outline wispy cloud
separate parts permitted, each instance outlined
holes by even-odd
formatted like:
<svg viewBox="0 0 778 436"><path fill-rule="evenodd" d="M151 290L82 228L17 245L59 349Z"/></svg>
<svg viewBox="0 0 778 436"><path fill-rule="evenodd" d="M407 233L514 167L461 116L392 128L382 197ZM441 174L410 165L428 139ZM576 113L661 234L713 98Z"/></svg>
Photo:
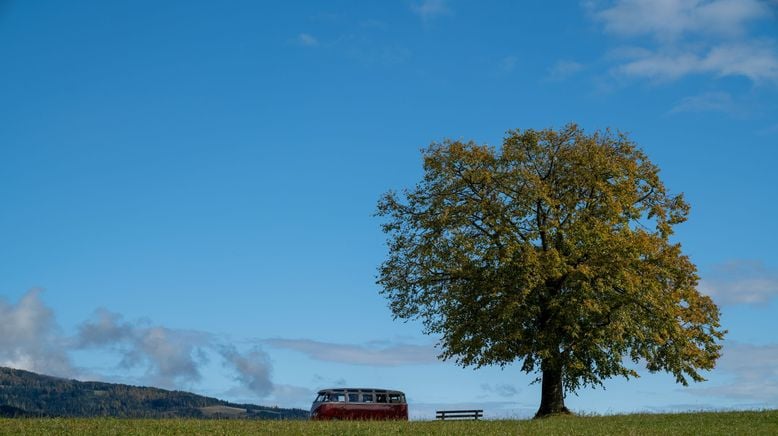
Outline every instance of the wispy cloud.
<svg viewBox="0 0 778 436"><path fill-rule="evenodd" d="M704 274L700 286L700 291L711 296L718 304L762 304L778 295L778 273L767 268L761 261L746 261L740 260L714 266L708 273Z"/></svg>
<svg viewBox="0 0 778 436"><path fill-rule="evenodd" d="M617 75L651 79L659 82L675 80L690 74L710 74L721 77L732 76L744 76L756 83L778 82L778 54L772 41L749 41L721 44L704 50L696 49L661 49L654 51L633 52L637 55L627 59L613 70Z"/></svg>
<svg viewBox="0 0 778 436"><path fill-rule="evenodd" d="M502 74L507 74L513 72L516 68L518 61L518 57L512 55L508 55L499 60L498 72Z"/></svg>
<svg viewBox="0 0 778 436"><path fill-rule="evenodd" d="M376 66L389 67L405 63L411 58L412 54L408 48L401 45L387 43L371 36L369 32L364 32L365 26L376 26L383 25L379 22L371 22L374 24L356 24L360 29L353 32L344 33L336 37L332 37L326 40L320 40L309 33L300 33L294 38L290 40L290 44L299 46L308 49L324 50L336 56L342 56L361 63Z"/></svg>
<svg viewBox="0 0 778 436"><path fill-rule="evenodd" d="M521 390L514 386L507 384L498 384L494 385L488 384L481 384L481 389L490 394L495 394L501 397L507 398L516 396Z"/></svg>
<svg viewBox="0 0 778 436"><path fill-rule="evenodd" d="M425 21L442 15L450 14L451 12L445 0L423 0L411 4L411 10Z"/></svg>
<svg viewBox="0 0 778 436"><path fill-rule="evenodd" d="M608 7L595 12L596 19L602 23L606 32L620 36L641 36L646 35L660 41L676 40L684 35L695 34L707 34L730 37L741 36L745 33L747 25L752 21L772 17L772 12L764 2L756 0L620 0Z"/></svg>
<svg viewBox="0 0 778 436"><path fill-rule="evenodd" d="M157 386L173 388L182 384L199 381L201 377L199 368L205 359L205 348L210 347L213 342L209 335L197 332L170 329L162 326L147 326L140 323L125 322L120 315L103 309L98 309L92 318L79 326L75 342L76 348L111 348L123 355L119 366L128 369L142 367L146 368L148 380Z"/></svg>
<svg viewBox="0 0 778 436"><path fill-rule="evenodd" d="M647 79L658 82L675 80L688 75L708 74L716 77L741 76L759 84L771 83L778 84L778 52L773 34L759 35L753 24L759 21L776 21L776 17L771 8L761 0L619 0L605 7L590 6L592 15L606 33L622 39L648 38L648 42L641 45L638 50L631 50L631 55L621 58L617 57L618 63L612 70L617 76Z"/></svg>
<svg viewBox="0 0 778 436"><path fill-rule="evenodd" d="M438 361L434 347L399 343L394 344L372 343L360 345L327 343L305 339L282 339L270 339L263 342L272 347L297 351L302 353L313 359L325 361L357 365L384 366L395 366L433 363Z"/></svg>
<svg viewBox="0 0 778 436"><path fill-rule="evenodd" d="M693 403L682 403L668 404L660 406L656 406L646 405L646 409L654 413L673 413L692 412L705 411L720 412L724 410L730 410L720 406L702 403Z"/></svg>
<svg viewBox="0 0 778 436"><path fill-rule="evenodd" d="M734 113L737 111L735 102L730 94L725 92L709 92L698 95L685 97L672 108L668 113L697 112L713 112Z"/></svg>
<svg viewBox="0 0 778 436"><path fill-rule="evenodd" d="M778 134L778 123L774 123L776 124L769 125L763 128L758 130L756 133L759 135L774 135Z"/></svg>
<svg viewBox="0 0 778 436"><path fill-rule="evenodd" d="M348 384L347 380L343 377L331 378L324 377L318 374L314 374L313 379L314 383L318 386L323 387L334 387L347 386Z"/></svg>
<svg viewBox="0 0 778 436"><path fill-rule="evenodd" d="M298 45L306 47L314 47L319 45L319 40L310 34L306 33L300 33L296 36L295 40Z"/></svg>
<svg viewBox="0 0 778 436"><path fill-rule="evenodd" d="M716 370L728 374L733 377L732 383L703 388L693 388L691 392L700 395L725 397L752 402L762 402L766 405L778 406L778 364L778 345L756 345L733 342L726 342Z"/></svg>
<svg viewBox="0 0 778 436"><path fill-rule="evenodd" d="M387 66L392 66L402 64L411 59L411 51L405 47L399 46L384 46L374 47L372 50L364 46L353 46L349 54L359 60L368 64Z"/></svg>
<svg viewBox="0 0 778 436"><path fill-rule="evenodd" d="M557 81L565 79L576 74L585 68L583 64L570 60L559 60L549 68L546 79L552 81Z"/></svg>
<svg viewBox="0 0 778 436"><path fill-rule="evenodd" d="M271 380L271 365L269 357L264 351L256 347L245 353L241 353L233 345L220 345L218 348L219 352L225 360L225 364L231 366L237 373L236 380L239 382L253 393L261 397L265 397L274 391L274 386Z"/></svg>

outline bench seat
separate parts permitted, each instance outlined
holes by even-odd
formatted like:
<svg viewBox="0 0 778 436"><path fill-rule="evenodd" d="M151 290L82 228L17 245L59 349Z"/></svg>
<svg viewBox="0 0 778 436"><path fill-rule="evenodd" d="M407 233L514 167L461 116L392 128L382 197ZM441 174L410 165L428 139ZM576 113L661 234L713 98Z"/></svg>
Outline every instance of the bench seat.
<svg viewBox="0 0 778 436"><path fill-rule="evenodd" d="M469 419L472 420L477 420L483 417L483 410L437 410L436 413L436 419L443 420L452 420L450 419L459 420Z"/></svg>

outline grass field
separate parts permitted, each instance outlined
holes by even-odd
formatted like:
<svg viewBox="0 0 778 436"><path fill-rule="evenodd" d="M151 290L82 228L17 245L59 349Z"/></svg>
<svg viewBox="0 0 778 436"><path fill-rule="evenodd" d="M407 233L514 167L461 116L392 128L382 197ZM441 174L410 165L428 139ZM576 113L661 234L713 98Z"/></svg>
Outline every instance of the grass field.
<svg viewBox="0 0 778 436"><path fill-rule="evenodd" d="M272 421L232 420L146 419L123 419L101 418L94 419L40 418L0 419L0 434L29 435L86 435L90 434L129 435L169 434L176 435L206 434L211 435L287 434L294 435L477 435L483 434L506 435L526 434L531 435L714 435L778 435L778 409L769 411L671 414L642 414L593 417L554 417L542 420L460 421L360 422Z"/></svg>

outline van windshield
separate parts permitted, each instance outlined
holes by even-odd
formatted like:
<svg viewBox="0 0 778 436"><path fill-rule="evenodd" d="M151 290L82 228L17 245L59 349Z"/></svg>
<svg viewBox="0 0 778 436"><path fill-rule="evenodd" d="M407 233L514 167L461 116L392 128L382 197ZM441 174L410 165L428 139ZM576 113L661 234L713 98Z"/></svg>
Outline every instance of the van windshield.
<svg viewBox="0 0 778 436"><path fill-rule="evenodd" d="M404 397L402 394L398 394L392 393L393 394L389 394L389 403L403 403L405 402Z"/></svg>

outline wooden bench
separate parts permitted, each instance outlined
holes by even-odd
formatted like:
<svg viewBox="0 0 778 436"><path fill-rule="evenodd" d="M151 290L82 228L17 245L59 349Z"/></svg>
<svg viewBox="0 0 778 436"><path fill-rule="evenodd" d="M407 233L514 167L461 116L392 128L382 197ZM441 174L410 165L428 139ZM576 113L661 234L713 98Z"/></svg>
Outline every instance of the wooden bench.
<svg viewBox="0 0 778 436"><path fill-rule="evenodd" d="M477 420L483 417L483 410L437 410L436 413L436 419L442 420L451 419L459 420L468 419Z"/></svg>

